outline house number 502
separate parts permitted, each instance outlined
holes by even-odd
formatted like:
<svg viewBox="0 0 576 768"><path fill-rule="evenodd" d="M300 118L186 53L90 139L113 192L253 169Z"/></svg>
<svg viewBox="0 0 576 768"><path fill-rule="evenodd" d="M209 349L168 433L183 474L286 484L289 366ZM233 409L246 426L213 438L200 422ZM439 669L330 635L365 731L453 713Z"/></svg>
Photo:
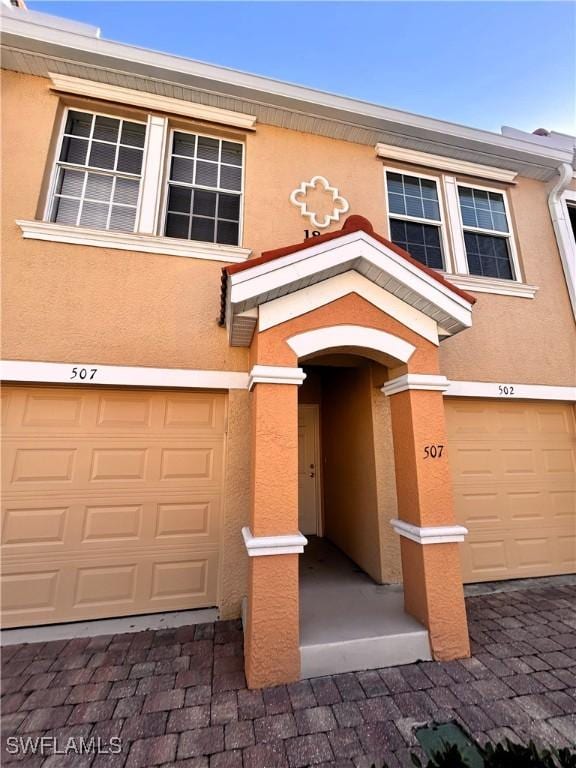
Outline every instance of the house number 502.
<svg viewBox="0 0 576 768"><path fill-rule="evenodd" d="M430 458L434 459L439 458L442 456L444 445L440 444L435 444L431 445L426 445L424 448L424 459Z"/></svg>

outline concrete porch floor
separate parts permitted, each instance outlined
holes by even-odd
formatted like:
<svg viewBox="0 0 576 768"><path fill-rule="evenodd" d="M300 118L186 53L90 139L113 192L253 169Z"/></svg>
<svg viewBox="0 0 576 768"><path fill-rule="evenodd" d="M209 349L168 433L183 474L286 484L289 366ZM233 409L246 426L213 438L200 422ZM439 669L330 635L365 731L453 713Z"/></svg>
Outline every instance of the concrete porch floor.
<svg viewBox="0 0 576 768"><path fill-rule="evenodd" d="M373 669L393 666L431 659L428 632L422 625L404 612L402 587L398 585L378 585L334 545L325 539L311 536L300 561L300 641L302 678L307 678L362 669Z"/></svg>

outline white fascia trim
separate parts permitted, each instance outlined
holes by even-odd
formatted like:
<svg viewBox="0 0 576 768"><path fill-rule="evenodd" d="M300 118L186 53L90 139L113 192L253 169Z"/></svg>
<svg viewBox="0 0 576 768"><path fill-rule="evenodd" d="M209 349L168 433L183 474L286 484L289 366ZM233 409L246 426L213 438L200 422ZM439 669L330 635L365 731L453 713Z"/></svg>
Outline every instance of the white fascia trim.
<svg viewBox="0 0 576 768"><path fill-rule="evenodd" d="M553 401L576 402L576 386L559 386L524 384L506 381L494 382L462 381L451 380L445 393L445 397L461 397L492 398L510 400L523 399Z"/></svg>
<svg viewBox="0 0 576 768"><path fill-rule="evenodd" d="M203 121L227 125L246 130L255 130L256 116L218 108L137 90L55 73L49 73L53 89L57 91L105 101L123 104L144 109L178 115Z"/></svg>
<svg viewBox="0 0 576 768"><path fill-rule="evenodd" d="M254 365L249 375L249 380L248 387L251 391L255 385L261 383L280 384L301 385L306 377L306 375L302 369L285 366Z"/></svg>
<svg viewBox="0 0 576 768"><path fill-rule="evenodd" d="M468 534L468 529L459 525L422 527L410 524L398 519L392 519L390 522L395 531L401 536L409 539L421 545L435 544L456 543L464 541L464 537Z"/></svg>
<svg viewBox="0 0 576 768"><path fill-rule="evenodd" d="M100 230L95 230L63 225L50 222L19 220L15 222L20 228L25 239L32 239L111 249L124 250L161 255L186 257L231 263L240 263L246 261L252 252L251 249L164 237L135 233L123 233Z"/></svg>
<svg viewBox="0 0 576 768"><path fill-rule="evenodd" d="M513 183L518 174L517 172L457 159L409 149L404 147L378 143L375 148L378 157L395 160L420 166L449 171L449 172L509 183Z"/></svg>
<svg viewBox="0 0 576 768"><path fill-rule="evenodd" d="M249 527L242 527L242 534L247 552L250 557L271 555L300 554L304 552L304 547L308 542L306 538L300 533L287 535L269 536L255 537L252 533Z"/></svg>
<svg viewBox="0 0 576 768"><path fill-rule="evenodd" d="M384 354L405 363L409 360L416 348L411 344L387 332L362 326L346 325L335 325L300 333L289 338L285 341L300 359L318 352L342 348L351 348L371 350Z"/></svg>
<svg viewBox="0 0 576 768"><path fill-rule="evenodd" d="M540 287L509 280L503 280L478 276L470 275L449 274L445 272L445 277L456 286L472 293L485 293L533 299Z"/></svg>
<svg viewBox="0 0 576 768"><path fill-rule="evenodd" d="M295 292L263 304L259 305L259 330L263 331L330 303L351 293L355 293L435 345L439 344L437 324L434 320L355 271L351 270Z"/></svg>
<svg viewBox="0 0 576 768"><path fill-rule="evenodd" d="M441 375L423 374L405 374L389 381L381 387L381 391L387 396L389 396L409 390L420 390L445 392L449 387L450 383L446 377Z"/></svg>
<svg viewBox="0 0 576 768"><path fill-rule="evenodd" d="M249 373L233 371L202 370L103 365L98 363L76 362L66 363L14 360L1 360L0 365L0 380L9 382L54 383L86 386L95 385L205 389L248 389ZM86 371L86 377L81 380L78 371ZM73 369L77 370L76 376Z"/></svg>
<svg viewBox="0 0 576 768"><path fill-rule="evenodd" d="M69 29L40 27L27 18L26 14L13 13L3 19L3 32L7 39L5 43L16 51L29 51L33 53L40 49L43 56L63 58L62 48L66 49L68 60L80 62L84 67L92 66L95 73L106 66L122 72L152 79L162 79L175 85L198 87L234 98L251 98L256 105L285 107L286 99L290 99L294 110L315 117L319 114L338 125L342 124L373 128L376 120L378 130L392 130L404 142L412 135L424 136L445 148L451 145L464 150L474 143L484 154L516 162L517 152L528 158L531 164L549 166L572 161L572 152L534 144L528 141L427 117L268 78L120 43L73 33Z"/></svg>
<svg viewBox="0 0 576 768"><path fill-rule="evenodd" d="M462 297L364 232L360 231L344 235L340 238L322 243L230 275L230 300L232 307L239 306L243 309L266 300L266 296L289 285L297 285L318 275L316 282L337 272L342 272L355 267L360 271L362 263L382 272L391 280L395 280L402 285L404 294L412 292L416 293L422 301L430 303L447 314L464 327L470 327L472 323L471 314L472 305Z"/></svg>

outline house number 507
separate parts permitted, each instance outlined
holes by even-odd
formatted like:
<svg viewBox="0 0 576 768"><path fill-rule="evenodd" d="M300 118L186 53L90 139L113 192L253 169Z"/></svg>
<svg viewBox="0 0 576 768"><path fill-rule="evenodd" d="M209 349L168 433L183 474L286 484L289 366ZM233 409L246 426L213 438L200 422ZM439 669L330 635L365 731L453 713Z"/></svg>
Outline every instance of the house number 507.
<svg viewBox="0 0 576 768"><path fill-rule="evenodd" d="M71 373L70 379L93 380L97 372L98 368L91 368L89 369L85 368L73 367Z"/></svg>
<svg viewBox="0 0 576 768"><path fill-rule="evenodd" d="M426 445L424 448L424 459L430 458L434 459L439 458L442 456L444 445L440 444L435 444L431 445Z"/></svg>

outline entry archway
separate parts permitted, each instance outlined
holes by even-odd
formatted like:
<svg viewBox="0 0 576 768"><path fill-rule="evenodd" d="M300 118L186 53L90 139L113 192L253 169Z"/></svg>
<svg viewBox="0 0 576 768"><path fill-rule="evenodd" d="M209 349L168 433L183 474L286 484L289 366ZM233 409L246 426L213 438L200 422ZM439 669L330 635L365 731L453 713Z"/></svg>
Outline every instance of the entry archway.
<svg viewBox="0 0 576 768"><path fill-rule="evenodd" d="M382 396L390 397L398 500L398 519L391 522L401 537L401 553L406 611L427 627L435 659L454 659L470 654L457 544L465 530L455 526L450 475L446 452L426 452L426 447L446 445L442 394L448 383L440 373L438 353L439 337L462 330L471 324L470 313L474 299L417 263L404 252L373 233L371 226L362 219L312 244L265 254L251 264L230 267L224 304L228 307L227 321L232 340L252 322L250 387L252 392L252 510L250 526L242 531L250 560L249 594L245 630L246 675L251 688L298 680L300 673L298 596L298 557L307 541L298 531L298 407L297 388L305 376L298 362L320 352L346 350L383 362L388 368L389 380L384 384ZM373 275L383 300L340 290L336 299L308 306L305 296L306 285L352 274L356 268L365 276ZM301 291L303 298L287 307L283 298ZM397 302L399 296L408 309L400 311ZM262 328L257 324L262 311Z"/></svg>

